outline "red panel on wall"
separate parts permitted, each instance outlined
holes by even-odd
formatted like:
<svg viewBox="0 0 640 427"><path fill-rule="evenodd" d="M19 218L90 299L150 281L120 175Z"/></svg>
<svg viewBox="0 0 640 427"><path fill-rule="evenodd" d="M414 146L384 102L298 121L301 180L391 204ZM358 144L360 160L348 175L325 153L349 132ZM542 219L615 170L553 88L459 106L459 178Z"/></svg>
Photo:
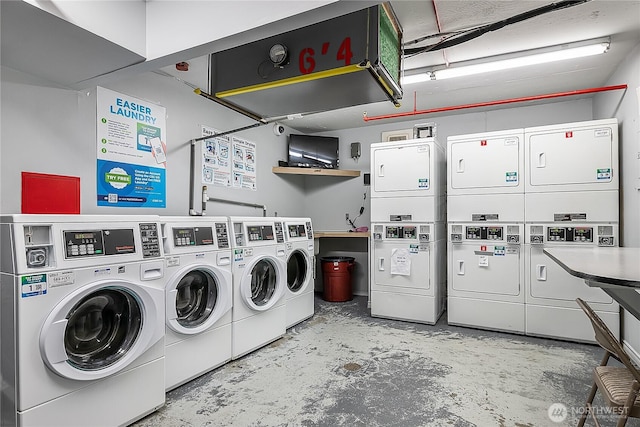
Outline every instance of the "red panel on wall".
<svg viewBox="0 0 640 427"><path fill-rule="evenodd" d="M76 177L46 174L26 172L22 172L22 213L35 214L80 214L80 178Z"/></svg>

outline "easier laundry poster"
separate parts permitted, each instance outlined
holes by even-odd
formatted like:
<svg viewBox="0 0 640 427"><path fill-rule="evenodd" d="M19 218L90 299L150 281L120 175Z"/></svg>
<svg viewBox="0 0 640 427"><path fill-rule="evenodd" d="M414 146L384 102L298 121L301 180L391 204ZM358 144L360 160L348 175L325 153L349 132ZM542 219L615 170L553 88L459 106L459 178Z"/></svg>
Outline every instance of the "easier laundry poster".
<svg viewBox="0 0 640 427"><path fill-rule="evenodd" d="M103 88L97 87L97 206L139 207L166 208L166 109L161 106Z"/></svg>

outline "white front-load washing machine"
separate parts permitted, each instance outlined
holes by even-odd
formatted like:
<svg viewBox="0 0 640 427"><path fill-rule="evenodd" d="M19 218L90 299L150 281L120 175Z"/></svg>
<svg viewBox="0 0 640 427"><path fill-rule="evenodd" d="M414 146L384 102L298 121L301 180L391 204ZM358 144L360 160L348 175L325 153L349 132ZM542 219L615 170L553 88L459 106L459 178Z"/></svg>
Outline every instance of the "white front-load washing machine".
<svg viewBox="0 0 640 427"><path fill-rule="evenodd" d="M226 217L161 217L166 261L166 334L165 341L166 389L170 390L228 362L231 358L231 318L232 294L231 251L228 236L228 221Z"/></svg>
<svg viewBox="0 0 640 427"><path fill-rule="evenodd" d="M315 261L314 248L314 239L311 218L281 218L284 224L284 229L286 245L287 278L286 301L286 325L287 329L313 316L314 312Z"/></svg>
<svg viewBox="0 0 640 427"><path fill-rule="evenodd" d="M156 410L165 403L164 374L164 263L158 216L65 215L10 215L1 218L0 346L2 354L2 425L34 426L47 425L81 426L96 425L126 425Z"/></svg>
<svg viewBox="0 0 640 427"><path fill-rule="evenodd" d="M229 217L232 239L233 267L232 348L232 359L236 359L280 338L286 331L285 290L287 286L286 267L285 259L286 255L282 220L278 218L252 217Z"/></svg>

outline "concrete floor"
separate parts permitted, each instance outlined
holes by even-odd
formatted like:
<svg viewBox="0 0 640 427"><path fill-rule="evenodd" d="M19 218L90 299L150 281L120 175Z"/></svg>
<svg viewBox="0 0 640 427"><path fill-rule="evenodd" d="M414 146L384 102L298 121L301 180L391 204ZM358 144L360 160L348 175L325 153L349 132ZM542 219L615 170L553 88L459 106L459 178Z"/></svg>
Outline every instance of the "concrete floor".
<svg viewBox="0 0 640 427"><path fill-rule="evenodd" d="M166 406L133 425L137 427L176 426L382 426L513 426L524 427L576 425L579 413L591 386L591 369L601 360L602 352L598 346L579 344L448 326L444 318L434 326L371 318L363 296L346 303L329 303L316 296L316 312L314 317L289 330L283 338L265 347L202 376L167 394ZM549 409L552 404L563 404L567 409L567 416L550 420ZM603 426L615 425L615 416L600 418ZM640 426L631 419L627 426Z"/></svg>

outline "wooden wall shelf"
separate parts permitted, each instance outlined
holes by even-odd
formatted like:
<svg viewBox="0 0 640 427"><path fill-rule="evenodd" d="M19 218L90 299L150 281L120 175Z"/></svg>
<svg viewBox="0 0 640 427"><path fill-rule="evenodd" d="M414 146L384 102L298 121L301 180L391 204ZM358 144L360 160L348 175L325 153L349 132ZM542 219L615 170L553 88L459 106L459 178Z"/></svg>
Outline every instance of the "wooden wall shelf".
<svg viewBox="0 0 640 427"><path fill-rule="evenodd" d="M370 237L370 232L359 232L337 231L318 231L314 233L314 238L366 238Z"/></svg>
<svg viewBox="0 0 640 427"><path fill-rule="evenodd" d="M356 177L360 176L361 172L357 170L326 169L316 168L287 167L272 167L272 172L278 174L285 174L308 175L331 176L352 177Z"/></svg>

